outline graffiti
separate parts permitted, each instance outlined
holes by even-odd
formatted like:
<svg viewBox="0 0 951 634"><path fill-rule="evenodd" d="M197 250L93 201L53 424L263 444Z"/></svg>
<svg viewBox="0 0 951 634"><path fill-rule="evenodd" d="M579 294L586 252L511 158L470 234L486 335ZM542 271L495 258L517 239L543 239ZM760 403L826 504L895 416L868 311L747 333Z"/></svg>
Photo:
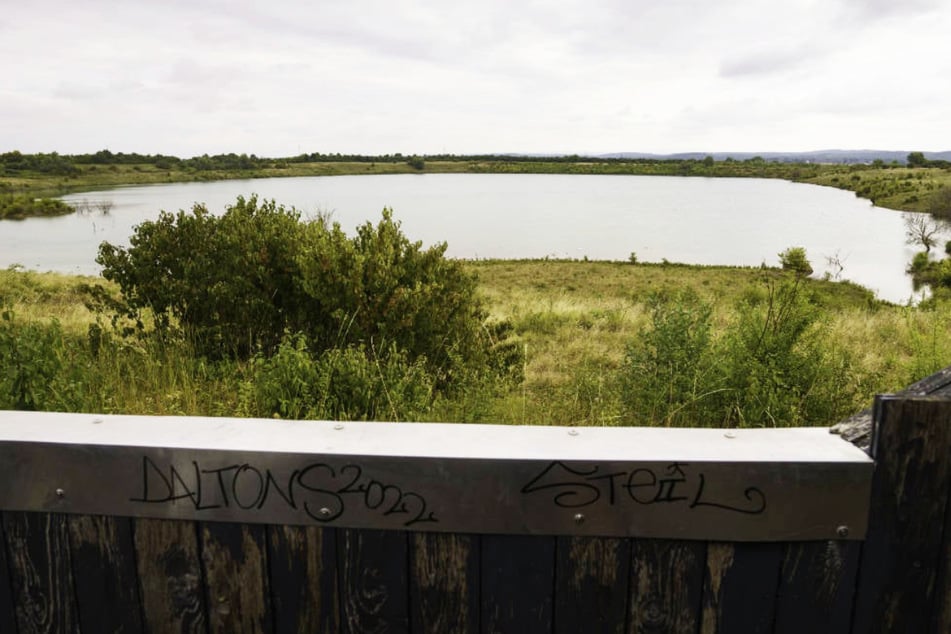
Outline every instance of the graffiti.
<svg viewBox="0 0 951 634"><path fill-rule="evenodd" d="M729 512L754 515L763 513L766 508L766 496L760 488L751 485L743 487L738 500L710 499L706 475L688 463L674 461L663 467L639 467L626 470L603 472L600 466L573 467L559 461L553 461L547 465L520 490L524 494L533 494L544 491L551 492L553 503L558 507L579 509L598 504L613 506L622 502L629 502L645 506L661 504L681 504L690 509L710 507Z"/></svg>
<svg viewBox="0 0 951 634"><path fill-rule="evenodd" d="M148 456L142 456L140 495L130 498L131 502L147 504L189 504L197 511L232 509L251 512L282 506L301 512L311 519L325 524L343 516L349 504L387 517L394 516L395 523L407 527L439 521L430 509L426 499L416 492L403 490L400 486L370 477L360 465L351 463L338 468L323 462L312 462L290 472L280 472L246 463L236 463L223 466L212 466L193 461L185 468L171 464L161 467Z"/></svg>

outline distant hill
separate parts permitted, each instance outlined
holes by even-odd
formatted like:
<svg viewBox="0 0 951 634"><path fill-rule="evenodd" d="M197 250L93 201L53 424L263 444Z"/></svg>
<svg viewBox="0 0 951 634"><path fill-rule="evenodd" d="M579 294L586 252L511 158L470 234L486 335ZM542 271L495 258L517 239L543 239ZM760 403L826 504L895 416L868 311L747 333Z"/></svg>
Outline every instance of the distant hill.
<svg viewBox="0 0 951 634"><path fill-rule="evenodd" d="M625 152L596 155L600 158L647 159L664 160L683 160L692 159L701 160L707 156L711 156L716 160L723 160L730 158L740 161L760 157L767 161L788 162L837 163L841 164L868 163L878 159L890 164L893 160L904 164L910 151L860 150L841 150L833 149L805 152L695 152L668 154L658 154ZM951 151L924 152L925 157L930 160L951 160Z"/></svg>

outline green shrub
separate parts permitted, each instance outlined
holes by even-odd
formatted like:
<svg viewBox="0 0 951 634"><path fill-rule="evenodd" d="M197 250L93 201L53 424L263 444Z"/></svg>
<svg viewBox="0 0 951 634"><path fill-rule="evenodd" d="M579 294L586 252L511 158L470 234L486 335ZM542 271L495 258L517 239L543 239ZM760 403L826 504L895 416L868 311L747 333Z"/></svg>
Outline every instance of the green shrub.
<svg viewBox="0 0 951 634"><path fill-rule="evenodd" d="M405 236L387 208L378 224L364 223L351 238L324 216L304 223L297 212L252 196L248 201L241 197L218 218L201 205L138 225L128 248L102 244L97 260L103 267L103 277L119 284L125 308L117 313L143 323L145 314L152 313L157 330L166 336L182 334L200 354L213 358L246 358L260 351L265 357L276 351L286 332L301 333L313 354L340 347L370 348L383 342L405 353L410 362L422 361L441 387L450 385L466 373L500 365L494 353L500 343L484 325L485 314L476 293L476 280L459 263L445 258L446 243L425 249Z"/></svg>
<svg viewBox="0 0 951 634"><path fill-rule="evenodd" d="M213 357L246 356L259 349L271 352L278 344L285 329L294 327L306 315L306 303L299 286L298 258L302 248L299 215L294 211L279 207L272 201L259 204L255 196L247 200L240 197L222 217L215 217L202 205L195 205L190 213L162 213L158 219L137 226L128 249L103 242L96 261L103 266L103 277L119 284L129 315L141 321L142 311L151 310L159 329L166 332L178 324L194 342L199 353Z"/></svg>
<svg viewBox="0 0 951 634"><path fill-rule="evenodd" d="M779 254L780 261L783 269L792 271L798 275L802 275L807 276L812 274L813 268L806 255L806 250L802 247L790 247Z"/></svg>
<svg viewBox="0 0 951 634"><path fill-rule="evenodd" d="M706 417L700 411L705 405L703 401L711 387L710 367L711 327L712 307L700 299L694 291L688 289L669 296L654 294L649 298L650 326L641 330L636 340L628 346L621 372L621 398L629 418L636 424L696 424L699 418Z"/></svg>
<svg viewBox="0 0 951 634"><path fill-rule="evenodd" d="M61 328L56 321L47 326L32 323L24 324L17 323L12 310L4 309L0 313L0 396L0 409L39 410L48 408L54 392L53 384L62 367L63 337Z"/></svg>
<svg viewBox="0 0 951 634"><path fill-rule="evenodd" d="M272 357L256 356L251 360L250 375L241 388L241 406L243 414L254 416L275 416L292 419L373 420L410 420L420 418L431 406L434 394L433 383L422 361L411 362L396 346L387 346L382 352L363 346L330 349L315 357L308 351L305 337L297 335L286 338Z"/></svg>

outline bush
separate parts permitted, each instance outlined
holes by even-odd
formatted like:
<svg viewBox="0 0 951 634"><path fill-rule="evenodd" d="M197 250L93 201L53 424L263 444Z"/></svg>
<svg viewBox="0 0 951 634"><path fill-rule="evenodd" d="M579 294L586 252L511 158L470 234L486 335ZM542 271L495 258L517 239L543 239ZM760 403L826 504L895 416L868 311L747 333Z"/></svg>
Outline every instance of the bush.
<svg viewBox="0 0 951 634"><path fill-rule="evenodd" d="M648 300L651 322L650 327L641 329L636 340L628 346L621 374L621 399L629 416L635 424L663 423L667 425L679 423L694 424L705 416L700 413L701 403L710 387L708 371L710 367L711 323L712 307L700 300L693 290L684 290L672 296L652 295Z"/></svg>
<svg viewBox="0 0 951 634"><path fill-rule="evenodd" d="M779 254L781 265L783 269L792 271L799 275L807 276L812 274L813 268L807 258L806 251L803 247L791 247Z"/></svg>
<svg viewBox="0 0 951 634"><path fill-rule="evenodd" d="M128 249L103 243L97 260L103 267L103 277L119 284L124 298L124 314L142 323L150 311L158 330L168 337L180 331L201 354L214 358L246 358L260 351L266 357L276 351L287 332L302 334L310 351L317 355L334 348L395 346L411 364L421 360L443 388L466 373L500 365L492 350L500 347L484 324L485 314L476 293L476 279L458 263L445 258L446 243L425 249L405 236L387 208L378 224L364 223L352 239L324 216L304 223L297 212L273 203L241 198L221 216L215 217L199 204L189 213L162 213L158 220L139 224Z"/></svg>
<svg viewBox="0 0 951 634"><path fill-rule="evenodd" d="M256 350L274 351L286 328L293 328L307 316L307 301L300 288L299 256L302 250L302 230L297 212L279 207L272 201L259 204L255 196L246 200L240 196L222 217L215 217L202 205L195 205L190 213L162 213L157 220L145 222L135 228L129 249L102 243L96 262L103 266L102 276L119 284L129 316L141 322L144 310L151 311L158 329L167 334L176 324L193 340L199 353L213 357L246 357Z"/></svg>
<svg viewBox="0 0 951 634"><path fill-rule="evenodd" d="M372 420L410 420L418 418L431 407L433 396L433 382L421 361L412 362L394 346L389 346L380 354L375 349L362 346L330 349L315 357L309 353L304 336L298 335L286 338L273 357L255 356L250 363L250 376L243 384L241 390L241 408L246 416L275 416L292 419Z"/></svg>
<svg viewBox="0 0 951 634"><path fill-rule="evenodd" d="M0 369L0 409L39 410L47 408L53 396L53 383L62 367L63 335L58 323L54 322L49 326L17 323L12 310L0 308Z"/></svg>

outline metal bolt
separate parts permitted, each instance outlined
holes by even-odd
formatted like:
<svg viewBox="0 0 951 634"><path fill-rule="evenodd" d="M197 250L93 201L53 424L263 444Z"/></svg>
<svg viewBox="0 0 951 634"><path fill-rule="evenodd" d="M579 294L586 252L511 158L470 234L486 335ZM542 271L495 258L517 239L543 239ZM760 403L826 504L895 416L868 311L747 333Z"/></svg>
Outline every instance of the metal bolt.
<svg viewBox="0 0 951 634"><path fill-rule="evenodd" d="M850 531L848 526L843 525L836 528L836 533L838 537L844 539L848 537Z"/></svg>
<svg viewBox="0 0 951 634"><path fill-rule="evenodd" d="M332 511L328 508L326 507L322 507L319 511L320 516L328 517L332 515Z"/></svg>
<svg viewBox="0 0 951 634"><path fill-rule="evenodd" d="M56 496L60 498L61 498L65 497L65 493L64 489L58 487L55 491Z"/></svg>
<svg viewBox="0 0 951 634"><path fill-rule="evenodd" d="M334 427L335 430L342 430L344 429L344 425L342 424L338 424L334 425Z"/></svg>
<svg viewBox="0 0 951 634"><path fill-rule="evenodd" d="M727 432L723 435L727 438L732 439L736 437L736 434L733 432Z"/></svg>
<svg viewBox="0 0 951 634"><path fill-rule="evenodd" d="M586 518L585 517L582 513L576 513L573 518L575 523L579 525L583 524Z"/></svg>
<svg viewBox="0 0 951 634"><path fill-rule="evenodd" d="M579 433L578 430L574 429L570 429L568 432L568 434L572 436L576 436L580 434Z"/></svg>

